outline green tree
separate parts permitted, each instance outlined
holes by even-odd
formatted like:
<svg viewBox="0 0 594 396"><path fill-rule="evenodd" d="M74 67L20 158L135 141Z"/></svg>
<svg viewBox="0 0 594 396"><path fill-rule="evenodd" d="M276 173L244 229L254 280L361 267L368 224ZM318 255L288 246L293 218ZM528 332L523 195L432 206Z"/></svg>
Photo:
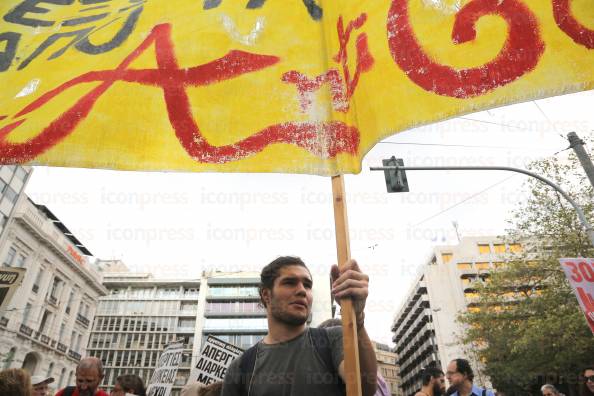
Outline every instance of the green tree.
<svg viewBox="0 0 594 396"><path fill-rule="evenodd" d="M458 319L467 326L463 340L467 347L473 349L484 364L486 374L490 376L496 388L513 395L541 395L537 388L544 383L555 383L571 395L575 394L576 375L582 366L594 363L594 338L558 261L561 257L593 257L594 251L574 209L554 189L531 177L526 183L530 191L530 197L520 204L509 222L511 227L504 238L508 243L521 242L521 252L510 253L505 263L495 270L477 288L479 295L477 307L460 315ZM573 152L562 160L556 157L534 162L529 167L532 171L561 185L582 208L591 223L594 216L594 192Z"/></svg>

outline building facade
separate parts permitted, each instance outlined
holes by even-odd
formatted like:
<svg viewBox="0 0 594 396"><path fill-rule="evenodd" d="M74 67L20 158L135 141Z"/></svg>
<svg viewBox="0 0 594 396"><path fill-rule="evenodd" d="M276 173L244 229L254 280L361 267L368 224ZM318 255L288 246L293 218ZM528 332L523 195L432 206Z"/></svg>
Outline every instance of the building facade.
<svg viewBox="0 0 594 396"><path fill-rule="evenodd" d="M375 352L379 371L386 382L392 396L402 396L401 380L399 372L399 367L397 363L397 354L390 349L388 345L372 341L372 343Z"/></svg>
<svg viewBox="0 0 594 396"><path fill-rule="evenodd" d="M16 207L18 202L24 195L24 190L32 172L32 168L27 166L7 165L0 165L0 243L4 235L4 231L10 220L15 207Z"/></svg>
<svg viewBox="0 0 594 396"><path fill-rule="evenodd" d="M476 290L477 282L482 282L488 277L491 270L502 264L510 253L518 253L522 248L520 244L507 244L495 237L470 237L462 239L458 245L436 247L430 260L422 267L417 279L392 324L393 340L396 346L404 396L413 395L421 386L420 372L425 366L434 365L444 368L452 360L460 357L469 359L475 370L475 384L490 386L490 380L482 373L481 366L474 352L465 348L460 341L464 328L456 320L458 315L466 310L474 308L478 298Z"/></svg>
<svg viewBox="0 0 594 396"><path fill-rule="evenodd" d="M104 269L104 284L109 293L100 299L88 347L89 355L99 357L104 363L106 375L101 386L108 391L112 389L118 375L136 373L148 384L160 354L167 343L182 339L186 347L172 391L172 396L179 395L182 387L189 381L196 381L197 373L191 370L197 363L203 341L208 334L245 349L262 339L267 332L266 312L259 304L259 273L238 272L234 273L204 272L199 280L173 280L155 279L152 275L121 272L108 272L112 268L122 269L121 263L99 263L99 267ZM322 297L329 292L329 281L327 287L314 288L314 301L318 298L319 302L314 304L311 322L319 323L331 315L330 300ZM323 309L325 300L328 305Z"/></svg>
<svg viewBox="0 0 594 396"><path fill-rule="evenodd" d="M0 313L0 352L2 368L25 368L33 375L44 375L56 377L56 388L73 383L75 369L79 361L86 353L86 347L98 298L106 294L100 275L92 268L89 257L91 253L46 206L36 204L26 197L19 200L4 231L0 245L0 257L3 266L26 268L24 279L6 311Z"/></svg>

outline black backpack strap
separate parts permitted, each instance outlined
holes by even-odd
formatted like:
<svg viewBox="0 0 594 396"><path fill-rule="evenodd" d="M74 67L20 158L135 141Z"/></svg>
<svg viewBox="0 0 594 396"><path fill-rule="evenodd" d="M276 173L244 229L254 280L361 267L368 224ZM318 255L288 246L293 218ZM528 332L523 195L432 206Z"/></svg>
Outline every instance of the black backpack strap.
<svg viewBox="0 0 594 396"><path fill-rule="evenodd" d="M63 396L72 396L74 394L74 390L77 388L74 386L67 386L69 387L65 387L63 392L62 395Z"/></svg>
<svg viewBox="0 0 594 396"><path fill-rule="evenodd" d="M333 374L337 384L339 384L342 395L346 395L346 387L333 363L332 350L327 332L325 329L315 328L309 328L310 336L316 352L324 362L328 371Z"/></svg>
<svg viewBox="0 0 594 396"><path fill-rule="evenodd" d="M247 396L251 379L255 366L256 357L257 351L257 344L256 344L245 351L240 358L239 366L240 378L240 394L243 396Z"/></svg>

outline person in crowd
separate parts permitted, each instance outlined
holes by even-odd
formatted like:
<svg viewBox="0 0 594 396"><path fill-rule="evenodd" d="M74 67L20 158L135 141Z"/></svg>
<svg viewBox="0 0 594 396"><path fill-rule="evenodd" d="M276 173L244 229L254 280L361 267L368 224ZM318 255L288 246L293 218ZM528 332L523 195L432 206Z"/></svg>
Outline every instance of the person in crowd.
<svg viewBox="0 0 594 396"><path fill-rule="evenodd" d="M422 382L422 388L414 396L440 396L446 393L445 379L444 374L442 370L438 368L433 366L429 366L424 369L421 374Z"/></svg>
<svg viewBox="0 0 594 396"><path fill-rule="evenodd" d="M184 386L181 391L181 396L198 396L200 390L204 388L205 386L204 384L197 382L192 382L194 383L189 383Z"/></svg>
<svg viewBox="0 0 594 396"><path fill-rule="evenodd" d="M580 381L579 396L594 396L594 366L590 366L582 370L580 374Z"/></svg>
<svg viewBox="0 0 594 396"><path fill-rule="evenodd" d="M138 375L130 374L125 374L117 377L114 387L111 392L111 396L124 396L127 394L131 394L137 396L146 396L146 392L144 384L142 380Z"/></svg>
<svg viewBox="0 0 594 396"><path fill-rule="evenodd" d="M542 386L540 390L541 390L542 396L564 396L563 394L558 391L556 387L550 384L546 384Z"/></svg>
<svg viewBox="0 0 594 396"><path fill-rule="evenodd" d="M77 366L75 375L76 381L76 386L68 386L57 392L55 396L109 396L106 392L98 388L104 376L102 363L97 357L86 357L81 360Z"/></svg>
<svg viewBox="0 0 594 396"><path fill-rule="evenodd" d="M271 262L261 271L260 297L267 314L268 332L262 341L247 350L238 358L233 361L227 370L222 391L222 396L259 395L292 396L339 396L345 393L344 381L345 377L342 344L342 327L320 329L306 327L313 301L313 281L310 271L300 258L285 256ZM331 267L332 293L339 303L344 298L352 299L358 333L358 343L363 396L373 396L377 387L377 366L376 357L364 324L364 308L368 293L368 276L363 274L355 260L350 260L340 269L336 266Z"/></svg>
<svg viewBox="0 0 594 396"><path fill-rule="evenodd" d="M223 382L214 382L200 389L198 393L198 396L220 396L222 391Z"/></svg>
<svg viewBox="0 0 594 396"><path fill-rule="evenodd" d="M452 394L455 396L494 396L493 391L476 386L473 382L474 378L474 373L467 359L458 358L450 362L447 367L446 377L448 381L457 391Z"/></svg>
<svg viewBox="0 0 594 396"><path fill-rule="evenodd" d="M38 376L31 377L31 381L33 389L33 396L50 396L50 392L49 385L55 381L54 377Z"/></svg>
<svg viewBox="0 0 594 396"><path fill-rule="evenodd" d="M0 372L0 395L21 396L32 396L32 391L31 378L28 372L22 369L7 369Z"/></svg>
<svg viewBox="0 0 594 396"><path fill-rule="evenodd" d="M380 372L380 368L378 366L377 379L377 388L376 392L373 396L391 396L391 393L387 384ZM337 318L331 318L324 321L318 325L318 328L338 327L342 326L342 321Z"/></svg>

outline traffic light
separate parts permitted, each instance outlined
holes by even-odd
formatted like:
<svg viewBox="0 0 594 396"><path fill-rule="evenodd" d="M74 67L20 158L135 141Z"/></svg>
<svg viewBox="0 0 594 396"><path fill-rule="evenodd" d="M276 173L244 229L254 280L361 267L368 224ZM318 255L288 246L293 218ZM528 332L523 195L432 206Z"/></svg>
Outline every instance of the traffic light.
<svg viewBox="0 0 594 396"><path fill-rule="evenodd" d="M401 192L409 192L409 188L406 175L404 170L400 169L391 169L387 170L384 170L386 185L388 193ZM389 159L383 159L382 162L384 167L393 166L404 166L403 159L398 159L393 156Z"/></svg>

